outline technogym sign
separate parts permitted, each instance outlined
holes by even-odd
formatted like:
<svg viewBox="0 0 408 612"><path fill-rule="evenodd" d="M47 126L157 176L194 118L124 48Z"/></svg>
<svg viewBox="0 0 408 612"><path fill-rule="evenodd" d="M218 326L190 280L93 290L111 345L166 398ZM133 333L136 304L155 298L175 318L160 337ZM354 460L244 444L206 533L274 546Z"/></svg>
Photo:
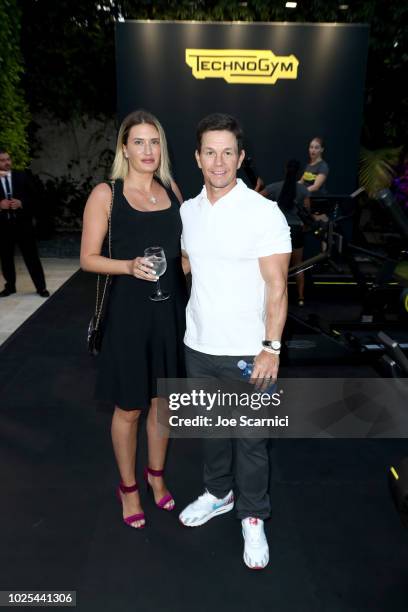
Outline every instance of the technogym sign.
<svg viewBox="0 0 408 612"><path fill-rule="evenodd" d="M260 84L268 84L273 85L280 79L297 79L299 62L295 55L277 56L270 50L226 50L204 49L186 49L185 60L188 66L192 68L192 74L196 79L217 78L223 78L227 83Z"/></svg>

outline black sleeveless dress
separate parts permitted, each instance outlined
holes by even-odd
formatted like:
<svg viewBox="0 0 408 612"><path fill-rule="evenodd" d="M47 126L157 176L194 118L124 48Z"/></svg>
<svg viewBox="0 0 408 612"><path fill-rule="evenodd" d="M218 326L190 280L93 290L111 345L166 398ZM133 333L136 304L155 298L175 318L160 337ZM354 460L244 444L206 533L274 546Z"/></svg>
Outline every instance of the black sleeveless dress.
<svg viewBox="0 0 408 612"><path fill-rule="evenodd" d="M170 299L160 302L153 302L148 297L155 292L156 284L127 275L113 276L108 303L105 329L101 352L97 359L99 367L96 394L99 399L109 400L124 410L147 409L152 398L157 397L157 379L185 377L184 356L185 309L187 301L186 283L181 263L180 239L182 227L178 200L171 190L165 188L171 203L170 209L147 212L141 212L131 207L123 193L123 181L117 180L115 184L115 196L112 212L112 255L113 259L130 260L143 255L145 248L152 246L162 246L167 260L167 271L159 278L163 292L170 292Z"/></svg>

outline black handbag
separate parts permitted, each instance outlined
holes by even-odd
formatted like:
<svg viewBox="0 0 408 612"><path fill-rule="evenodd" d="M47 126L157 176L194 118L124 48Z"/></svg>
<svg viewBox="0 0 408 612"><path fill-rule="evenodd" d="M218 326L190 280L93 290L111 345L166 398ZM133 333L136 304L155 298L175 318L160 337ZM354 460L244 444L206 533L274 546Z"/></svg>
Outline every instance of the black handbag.
<svg viewBox="0 0 408 612"><path fill-rule="evenodd" d="M105 276L105 281L101 292L101 277L98 273L96 289L96 296L95 311L88 325L87 338L87 345L89 353L93 356L98 355L101 349L103 336L105 317L106 319L106 307L111 279L109 274ZM115 182L111 181L112 194L108 222L108 241L109 257L112 258L111 239L111 221L114 198L114 188Z"/></svg>
<svg viewBox="0 0 408 612"><path fill-rule="evenodd" d="M396 468L391 467L388 474L388 481L391 495L396 509L404 526L408 528L408 456L400 461Z"/></svg>

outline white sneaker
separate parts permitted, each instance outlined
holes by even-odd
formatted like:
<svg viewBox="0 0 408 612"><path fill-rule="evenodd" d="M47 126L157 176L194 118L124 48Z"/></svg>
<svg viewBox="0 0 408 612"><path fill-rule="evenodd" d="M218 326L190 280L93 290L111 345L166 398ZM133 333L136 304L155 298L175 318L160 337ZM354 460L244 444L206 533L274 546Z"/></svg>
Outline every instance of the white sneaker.
<svg viewBox="0 0 408 612"><path fill-rule="evenodd" d="M269 563L269 549L267 540L264 531L264 521L258 518L249 517L241 521L244 541L244 549L243 558L246 565L251 569L263 569Z"/></svg>
<svg viewBox="0 0 408 612"><path fill-rule="evenodd" d="M204 494L200 496L183 510L179 516L179 518L183 525L190 527L194 527L202 525L214 517L228 512L234 508L234 498L232 490L223 498L220 499L211 494L206 490Z"/></svg>

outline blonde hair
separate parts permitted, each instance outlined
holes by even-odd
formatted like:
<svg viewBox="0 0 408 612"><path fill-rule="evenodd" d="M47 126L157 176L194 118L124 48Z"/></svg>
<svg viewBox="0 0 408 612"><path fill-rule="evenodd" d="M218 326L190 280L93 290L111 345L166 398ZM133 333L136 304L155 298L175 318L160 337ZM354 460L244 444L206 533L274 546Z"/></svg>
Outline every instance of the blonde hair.
<svg viewBox="0 0 408 612"><path fill-rule="evenodd" d="M171 183L172 179L170 168L170 162L167 145L167 141L163 127L154 115L144 110L137 110L126 116L119 129L116 148L115 157L112 165L111 176L112 180L120 179L124 180L128 173L129 164L124 154L123 145L126 145L130 131L133 126L145 123L154 126L159 133L161 154L159 167L155 172L155 176L157 176L163 184L169 187Z"/></svg>

